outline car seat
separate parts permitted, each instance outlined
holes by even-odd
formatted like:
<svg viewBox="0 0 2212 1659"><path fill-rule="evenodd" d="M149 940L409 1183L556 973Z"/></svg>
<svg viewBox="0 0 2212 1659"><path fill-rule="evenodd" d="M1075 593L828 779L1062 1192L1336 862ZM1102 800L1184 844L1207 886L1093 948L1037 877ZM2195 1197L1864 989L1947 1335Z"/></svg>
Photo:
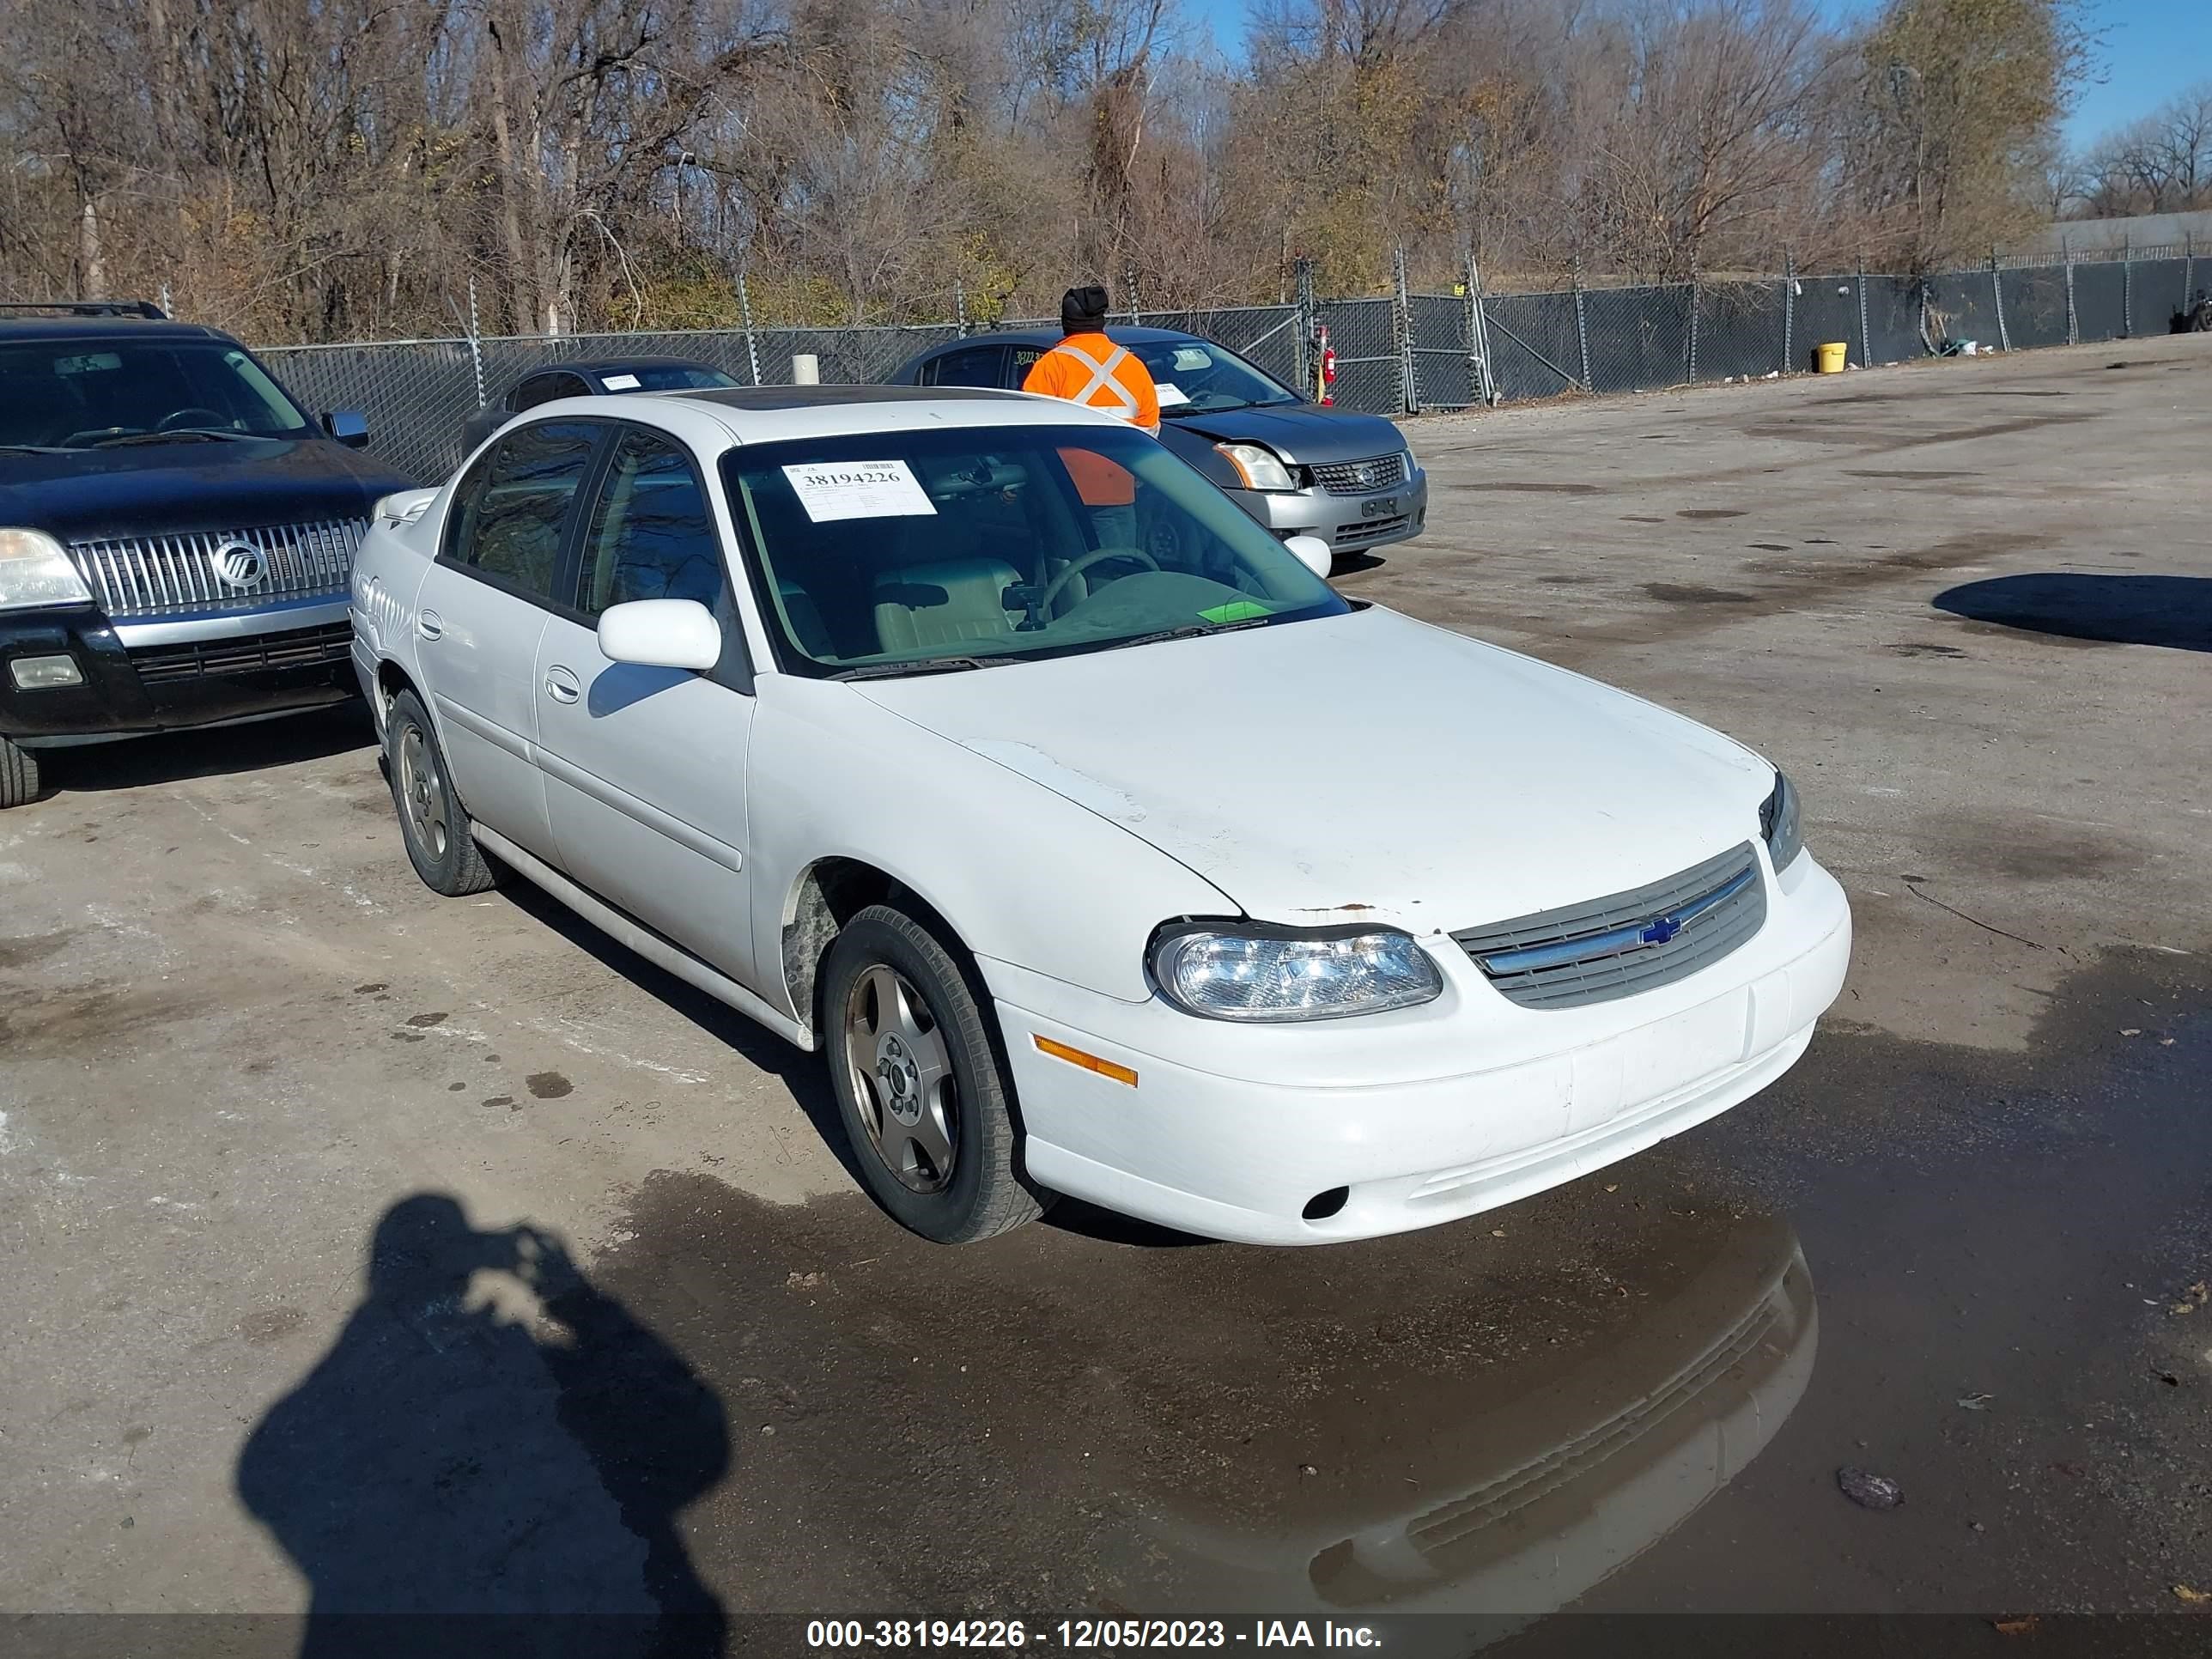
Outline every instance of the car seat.
<svg viewBox="0 0 2212 1659"><path fill-rule="evenodd" d="M1014 567L1002 560L981 556L918 564L885 571L877 578L874 587L876 627L884 653L933 649L1011 635L1026 616L1023 607L1006 608L1007 592L1021 580Z"/></svg>

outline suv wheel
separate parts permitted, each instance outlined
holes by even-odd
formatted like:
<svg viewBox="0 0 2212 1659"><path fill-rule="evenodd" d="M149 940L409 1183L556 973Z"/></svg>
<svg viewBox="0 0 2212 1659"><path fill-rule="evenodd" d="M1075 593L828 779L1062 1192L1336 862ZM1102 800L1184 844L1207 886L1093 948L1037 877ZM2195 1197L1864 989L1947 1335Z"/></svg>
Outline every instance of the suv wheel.
<svg viewBox="0 0 2212 1659"><path fill-rule="evenodd" d="M973 1243L1016 1227L1041 1214L1042 1206L1014 1170L1018 1142L1009 1081L988 1020L961 964L933 933L896 908L880 905L861 910L841 933L828 956L823 1002L834 1092L862 1178L878 1203L904 1226L939 1243Z"/></svg>
<svg viewBox="0 0 2212 1659"><path fill-rule="evenodd" d="M455 792L433 727L415 692L403 690L392 700L386 721L385 743L388 774L408 856L421 879L434 891L448 897L482 892L493 884L493 873L474 839Z"/></svg>
<svg viewBox="0 0 2212 1659"><path fill-rule="evenodd" d="M40 769L34 754L0 737L0 810L27 804L36 799L40 788Z"/></svg>

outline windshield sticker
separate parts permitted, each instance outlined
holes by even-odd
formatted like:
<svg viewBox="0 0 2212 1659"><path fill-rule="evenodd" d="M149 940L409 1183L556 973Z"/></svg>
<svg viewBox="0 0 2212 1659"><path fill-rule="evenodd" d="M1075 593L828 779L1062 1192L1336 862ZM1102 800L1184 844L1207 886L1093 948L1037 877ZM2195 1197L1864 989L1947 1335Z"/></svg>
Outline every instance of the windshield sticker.
<svg viewBox="0 0 2212 1659"><path fill-rule="evenodd" d="M1201 370L1210 368L1212 361L1208 352L1200 347L1177 347L1174 354L1174 368L1178 370L1188 371Z"/></svg>
<svg viewBox="0 0 2212 1659"><path fill-rule="evenodd" d="M617 374L603 376L603 384L608 392L630 391L639 389L641 382L636 375L629 374Z"/></svg>
<svg viewBox="0 0 2212 1659"><path fill-rule="evenodd" d="M1185 404L1190 402L1188 396L1177 386L1171 383L1162 381L1156 383L1155 388L1158 403L1164 407Z"/></svg>
<svg viewBox="0 0 2212 1659"><path fill-rule="evenodd" d="M838 463L789 465L781 468L811 520L819 523L856 519L935 515L935 508L903 459Z"/></svg>
<svg viewBox="0 0 2212 1659"><path fill-rule="evenodd" d="M1202 620L1217 624L1222 624L1273 615L1270 607L1245 599L1237 599L1198 612Z"/></svg>

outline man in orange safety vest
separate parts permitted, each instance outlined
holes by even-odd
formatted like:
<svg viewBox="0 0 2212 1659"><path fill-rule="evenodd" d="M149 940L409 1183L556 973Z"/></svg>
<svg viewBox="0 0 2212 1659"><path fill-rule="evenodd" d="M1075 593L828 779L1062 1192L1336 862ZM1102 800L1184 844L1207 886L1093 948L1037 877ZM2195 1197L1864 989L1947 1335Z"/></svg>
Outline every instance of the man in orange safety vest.
<svg viewBox="0 0 2212 1659"><path fill-rule="evenodd" d="M1062 341L1038 358L1022 383L1023 391L1056 397L1111 412L1157 437L1161 425L1156 386L1143 362L1126 349L1115 343L1103 331L1109 301L1104 288L1093 285L1066 290L1061 303Z"/></svg>
<svg viewBox="0 0 2212 1659"><path fill-rule="evenodd" d="M1038 358L1023 381L1024 392L1060 398L1109 412L1157 437L1161 426L1157 388L1144 362L1103 332L1110 300L1103 287L1091 285L1066 290L1061 303L1062 340ZM1138 541L1134 479L1125 468L1096 451L1063 447L1060 455L1080 500L1092 511L1099 545L1130 545Z"/></svg>

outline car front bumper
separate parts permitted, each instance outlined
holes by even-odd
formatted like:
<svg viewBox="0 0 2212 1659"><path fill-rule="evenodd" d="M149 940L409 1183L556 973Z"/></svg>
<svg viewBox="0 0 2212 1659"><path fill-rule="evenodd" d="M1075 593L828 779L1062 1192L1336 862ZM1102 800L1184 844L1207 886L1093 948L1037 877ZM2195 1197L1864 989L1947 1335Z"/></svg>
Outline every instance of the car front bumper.
<svg viewBox="0 0 2212 1659"><path fill-rule="evenodd" d="M350 625L342 597L205 621L116 624L91 606L0 615L0 734L26 748L52 748L153 732L228 723L336 703L353 695L354 679L349 661ZM79 684L27 690L17 687L11 665L19 659L65 656L76 663Z"/></svg>
<svg viewBox="0 0 2212 1659"><path fill-rule="evenodd" d="M1412 538L1424 529L1428 501L1428 483L1425 470L1416 465L1409 477L1397 486L1361 495L1335 495L1318 486L1297 491L1263 491L1234 489L1226 491L1250 516L1283 538L1299 534L1318 536L1340 554L1357 552Z"/></svg>
<svg viewBox="0 0 2212 1659"><path fill-rule="evenodd" d="M1425 939L1446 980L1445 995L1422 1009L1311 1024L1243 1027L1188 1017L1162 1001L1120 1003L994 960L984 962L1023 1109L1028 1173L1042 1187L1192 1233L1255 1243L1311 1244L1409 1231L1492 1209L1581 1176L1714 1116L1774 1082L1805 1052L1814 1021L1841 990L1852 933L1843 890L1807 855L1770 883L1767 924L1730 955L1678 982L1632 997L1570 1009L1530 1010L1504 1000L1447 936ZM1036 1046L1040 1036L1135 1072L1133 1086L1054 1058ZM1350 1189L1334 1214L1306 1220L1308 1201L1340 1187Z"/></svg>

